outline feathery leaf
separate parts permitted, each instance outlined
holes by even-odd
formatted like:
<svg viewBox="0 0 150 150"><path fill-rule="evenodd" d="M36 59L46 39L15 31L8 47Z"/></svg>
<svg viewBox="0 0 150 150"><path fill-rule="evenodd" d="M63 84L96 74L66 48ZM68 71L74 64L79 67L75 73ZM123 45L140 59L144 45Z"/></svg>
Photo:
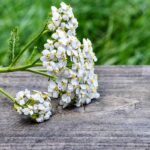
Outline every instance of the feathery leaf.
<svg viewBox="0 0 150 150"><path fill-rule="evenodd" d="M9 41L9 53L10 63L14 60L17 48L18 48L18 43L19 39L18 34L18 29L16 26L11 32L10 38Z"/></svg>

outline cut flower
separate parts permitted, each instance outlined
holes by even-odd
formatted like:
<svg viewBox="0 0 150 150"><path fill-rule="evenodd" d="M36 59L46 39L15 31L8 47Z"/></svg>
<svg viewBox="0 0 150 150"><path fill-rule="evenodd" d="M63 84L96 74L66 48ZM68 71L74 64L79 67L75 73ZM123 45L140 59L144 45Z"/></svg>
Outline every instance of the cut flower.
<svg viewBox="0 0 150 150"><path fill-rule="evenodd" d="M98 81L97 76L94 72L94 63L97 59L93 51L92 44L89 39L83 39L83 43L80 42L76 36L76 29L78 25L77 19L75 18L71 7L62 2L59 8L52 6L52 19L48 25L48 28L53 34L44 46L45 49L43 50L41 60L43 63L43 65L47 70L50 75L54 75L58 78L54 81L50 80L48 91L51 98L60 98L60 103L63 107L67 107L68 105L73 104L79 107L81 105L90 103L92 99L100 97L97 91L98 87Z"/></svg>
<svg viewBox="0 0 150 150"><path fill-rule="evenodd" d="M25 91L21 91L16 94L16 99L15 97L16 103L15 102L14 107L20 115L21 114L28 116L37 122L42 122L49 119L52 114L52 108L51 101L49 97L48 93L43 92L35 91L30 92L30 91L26 89Z"/></svg>

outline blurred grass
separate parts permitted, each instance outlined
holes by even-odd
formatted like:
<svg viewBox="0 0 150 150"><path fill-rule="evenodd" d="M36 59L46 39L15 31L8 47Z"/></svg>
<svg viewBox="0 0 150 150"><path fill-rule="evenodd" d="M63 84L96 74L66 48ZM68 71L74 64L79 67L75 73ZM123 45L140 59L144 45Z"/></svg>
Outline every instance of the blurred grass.
<svg viewBox="0 0 150 150"><path fill-rule="evenodd" d="M63 0L74 8L74 12L79 22L79 27L77 31L80 40L85 37L90 38L93 43L94 50L98 59L97 64L104 64L108 65L113 64L122 64L135 65L150 64L150 19L149 21L150 13L150 0ZM20 38L20 45L23 46L32 37L41 30L48 16L50 10L50 6L54 5L58 6L61 0L16 0L0 0L1 4L0 9L0 65L6 65L9 63L8 54L9 56L8 47L8 40L10 35L10 31L16 26L20 27L19 28ZM37 50L41 51L43 43L45 39L41 39L38 43L39 49ZM29 53L24 56L26 58L31 53Z"/></svg>

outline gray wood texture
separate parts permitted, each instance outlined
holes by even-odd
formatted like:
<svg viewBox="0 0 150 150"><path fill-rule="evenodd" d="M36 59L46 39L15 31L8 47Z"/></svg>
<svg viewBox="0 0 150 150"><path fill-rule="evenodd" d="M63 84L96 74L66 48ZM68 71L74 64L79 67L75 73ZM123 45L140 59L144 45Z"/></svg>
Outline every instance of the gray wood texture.
<svg viewBox="0 0 150 150"><path fill-rule="evenodd" d="M59 107L56 114L48 121L40 124L36 124L24 118L16 113L12 108L12 104L4 97L0 94L0 150L102 150L149 150L150 148L150 66L113 66L111 67L96 67L96 72L99 76L99 90L101 97L84 108L71 108L63 110ZM47 79L43 77L29 73L24 73L16 72L18 73L0 74L0 87L2 87L13 95L18 91L25 88L46 91L48 83Z"/></svg>

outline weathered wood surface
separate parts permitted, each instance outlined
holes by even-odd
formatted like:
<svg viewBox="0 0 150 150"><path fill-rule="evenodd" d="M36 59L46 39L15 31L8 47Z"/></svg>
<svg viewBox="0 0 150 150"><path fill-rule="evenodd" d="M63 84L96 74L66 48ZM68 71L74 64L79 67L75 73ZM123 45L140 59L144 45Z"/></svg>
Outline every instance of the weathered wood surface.
<svg viewBox="0 0 150 150"><path fill-rule="evenodd" d="M133 150L137 149L146 150L150 150L150 67L146 66L132 66L130 67L120 66L114 67L96 67L96 72L100 75L99 84L100 86L99 91L101 94L101 98L94 102L84 108L76 108L61 110L48 121L41 124L35 124L19 116L12 108L12 104L7 99L0 95L0 150L73 150L108 150L106 149L115 150L121 150L125 149ZM11 73L9 74L0 74L0 87L3 87L13 95L18 91L23 89L26 87L29 89L46 90L48 83L46 78L28 73Z"/></svg>

